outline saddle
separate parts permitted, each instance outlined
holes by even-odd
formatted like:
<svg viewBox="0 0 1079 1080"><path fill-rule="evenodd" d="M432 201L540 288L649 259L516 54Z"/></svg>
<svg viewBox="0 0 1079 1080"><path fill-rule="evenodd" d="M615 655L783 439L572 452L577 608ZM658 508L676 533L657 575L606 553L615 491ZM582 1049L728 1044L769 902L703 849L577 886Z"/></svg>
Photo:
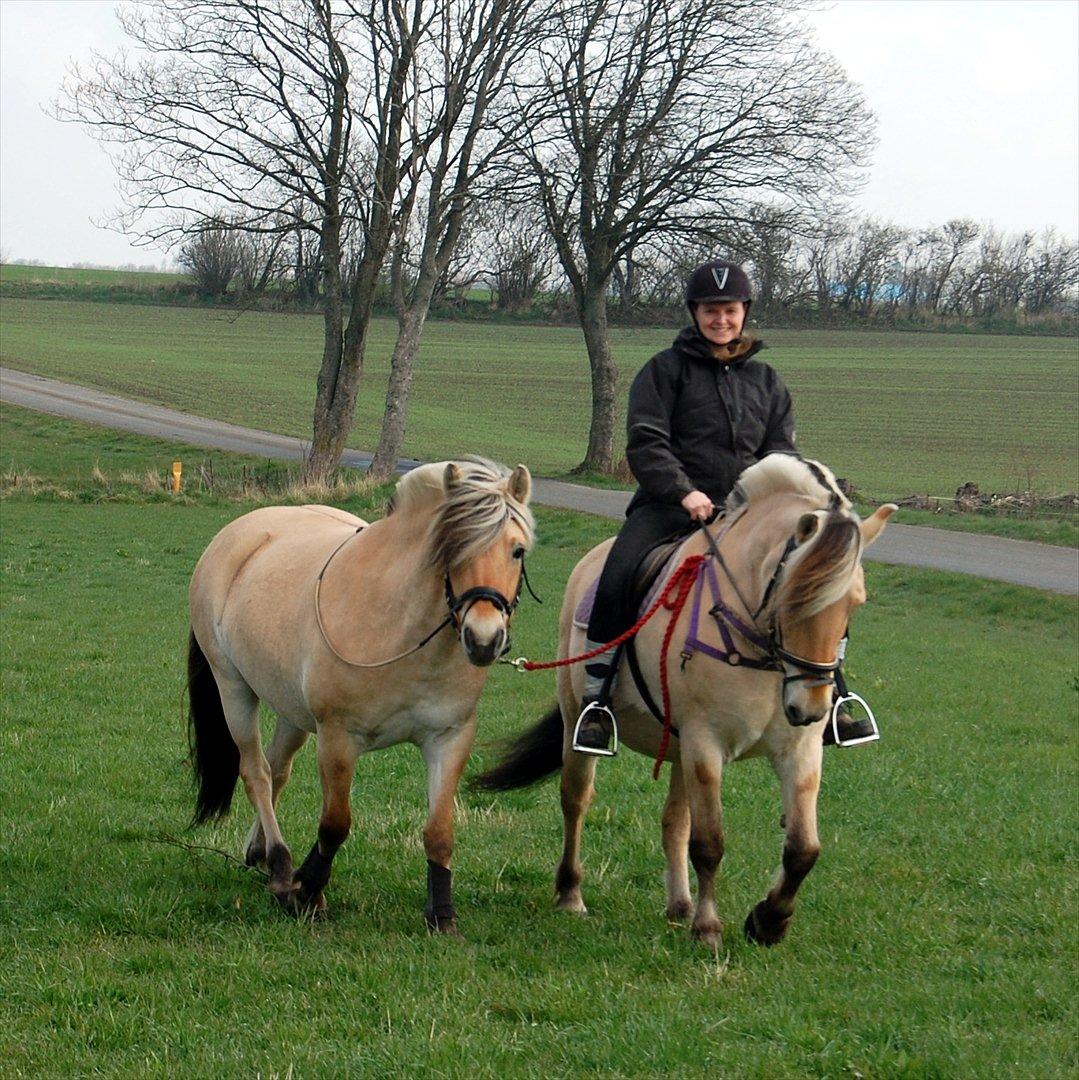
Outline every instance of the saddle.
<svg viewBox="0 0 1079 1080"><path fill-rule="evenodd" d="M674 556L685 540L684 534L660 542L646 552L639 563L633 577L631 587L632 609L641 615L653 602L668 574L673 568L671 564ZM573 622L575 627L587 630L592 613L602 570L602 566L582 596L574 613Z"/></svg>
<svg viewBox="0 0 1079 1080"><path fill-rule="evenodd" d="M650 607L674 569L674 557L686 538L683 534L660 542L647 551L639 563L632 580L632 608L639 616ZM638 692L648 709L660 724L664 723L663 713L651 694L640 669L635 650L635 640L631 639L617 650L614 666L617 671L624 656ZM585 591L574 613L573 622L575 627L586 631L590 620L602 571L602 567ZM676 726L670 729L675 738L680 734Z"/></svg>

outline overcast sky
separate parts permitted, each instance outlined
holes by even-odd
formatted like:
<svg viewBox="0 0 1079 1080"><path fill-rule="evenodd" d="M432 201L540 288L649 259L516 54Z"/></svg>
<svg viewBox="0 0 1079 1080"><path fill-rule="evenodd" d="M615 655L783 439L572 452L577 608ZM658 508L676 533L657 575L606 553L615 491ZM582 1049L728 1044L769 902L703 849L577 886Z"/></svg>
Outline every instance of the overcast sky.
<svg viewBox="0 0 1079 1080"><path fill-rule="evenodd" d="M879 143L857 209L903 225L937 224L957 216L992 222L1010 231L1050 227L1075 238L1079 232L1079 4L1073 0L840 0L811 17L821 46L834 54L864 91L879 120ZM56 266L79 262L157 264L170 257L158 250L131 247L128 239L92 225L118 204L115 176L101 148L77 128L54 121L44 114L70 60L86 59L93 48L109 52L122 43L111 0L0 0L0 248L5 259L37 259Z"/></svg>

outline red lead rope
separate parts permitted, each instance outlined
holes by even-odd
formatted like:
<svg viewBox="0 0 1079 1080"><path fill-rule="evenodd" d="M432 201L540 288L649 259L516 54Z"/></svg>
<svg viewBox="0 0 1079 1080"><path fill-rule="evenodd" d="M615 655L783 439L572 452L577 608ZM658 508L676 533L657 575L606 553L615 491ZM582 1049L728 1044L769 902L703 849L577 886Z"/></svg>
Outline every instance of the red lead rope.
<svg viewBox="0 0 1079 1080"><path fill-rule="evenodd" d="M634 637L662 606L673 613L663 636L660 661L660 674L664 720L660 745L653 771L653 779L657 779L669 745L672 723L667 664L667 654L673 631L706 556L693 555L687 557L672 575L662 592L646 612L626 631L610 642L590 651L573 657L547 662L523 661L518 664L521 670L532 671L568 666L586 661L614 649Z"/></svg>

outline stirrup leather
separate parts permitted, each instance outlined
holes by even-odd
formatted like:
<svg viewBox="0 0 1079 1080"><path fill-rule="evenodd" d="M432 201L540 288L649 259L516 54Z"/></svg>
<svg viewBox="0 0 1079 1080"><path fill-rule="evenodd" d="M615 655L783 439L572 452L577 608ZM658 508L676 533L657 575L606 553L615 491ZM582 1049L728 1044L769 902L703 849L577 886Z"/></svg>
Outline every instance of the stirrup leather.
<svg viewBox="0 0 1079 1080"><path fill-rule="evenodd" d="M616 756L619 747L618 728L614 715L609 706L598 701L592 701L581 711L574 728L571 747L576 752L595 756L612 757ZM579 735L582 723L593 710L605 714L611 725L613 746L609 748L600 748L581 745L579 741Z"/></svg>
<svg viewBox="0 0 1079 1080"><path fill-rule="evenodd" d="M873 711L864 698L852 691L837 697L833 705L829 721L830 722L835 746L847 748L857 746L880 739L880 732ZM850 702L854 702L861 706L864 710L872 728L871 734L844 741L840 739L838 717L840 708Z"/></svg>

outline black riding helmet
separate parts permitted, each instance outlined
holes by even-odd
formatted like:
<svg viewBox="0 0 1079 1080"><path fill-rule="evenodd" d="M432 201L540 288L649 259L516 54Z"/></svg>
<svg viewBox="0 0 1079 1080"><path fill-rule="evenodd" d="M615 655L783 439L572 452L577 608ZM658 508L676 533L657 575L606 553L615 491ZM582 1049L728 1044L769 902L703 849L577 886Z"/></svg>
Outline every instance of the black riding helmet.
<svg viewBox="0 0 1079 1080"><path fill-rule="evenodd" d="M752 286L747 274L738 264L717 260L712 260L697 267L688 278L686 286L686 303L696 323L695 305L702 302L715 301L740 301L745 303L747 312L752 301Z"/></svg>

